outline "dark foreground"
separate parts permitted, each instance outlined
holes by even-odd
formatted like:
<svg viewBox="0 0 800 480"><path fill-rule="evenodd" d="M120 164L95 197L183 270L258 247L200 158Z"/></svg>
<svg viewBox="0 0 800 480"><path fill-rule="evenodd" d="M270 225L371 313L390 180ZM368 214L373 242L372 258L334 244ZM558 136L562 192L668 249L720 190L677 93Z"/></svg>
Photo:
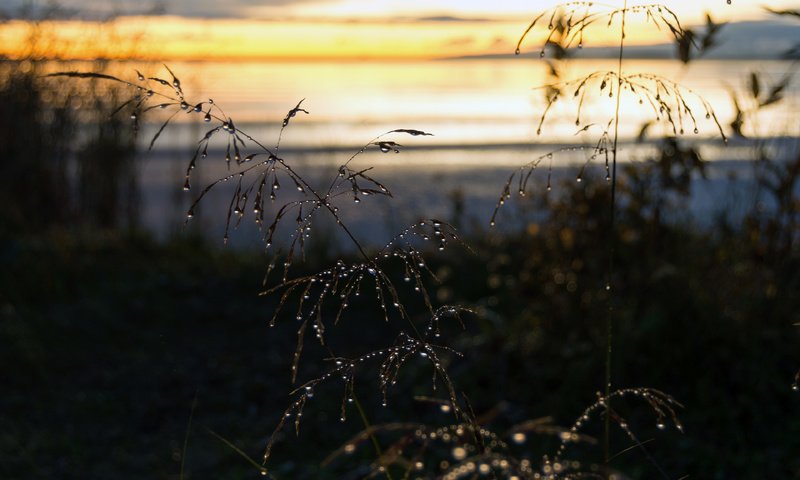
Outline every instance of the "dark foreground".
<svg viewBox="0 0 800 480"><path fill-rule="evenodd" d="M0 478L105 479L180 478L217 478L259 478L259 471L231 446L257 460L288 400L290 359L294 350L296 324L286 317L273 329L266 327L277 299L257 296L264 271L264 258L256 254L217 251L186 239L160 246L146 239L57 234L3 241L0 283L0 379ZM613 380L617 387L647 386L666 391L686 406L679 413L686 433L655 428L655 415L636 401L617 406L658 464L672 478L800 478L800 395L790 388L799 363L800 264L796 249L782 250L739 229L708 234L623 214L617 242ZM489 428L501 433L526 419L552 416L554 424L570 425L603 385L606 298L602 287L607 269L607 238L592 219L592 198L586 197L586 216L572 213L541 224L532 222L521 233L472 241L474 252L454 250L429 262L443 282L431 290L437 300L472 305L478 314L466 319L466 330L450 329L447 342L466 355L449 365L455 384ZM308 403L299 439L290 430L278 441L270 469L275 478L345 478L375 458L368 445L322 469L320 461L363 427L354 410L345 424L338 422L341 391L338 385ZM372 422L407 421L447 424L453 419L411 400L414 395L443 396L430 388L430 370L425 363L411 364L382 409L373 371L358 381L357 392ZM343 350L362 353L389 343L396 332L365 306L357 308L331 333ZM616 456L614 465L634 478L657 478L659 472L637 448ZM552 436L542 435L513 448L516 455L537 460L558 446ZM588 464L600 461L602 453L596 446L576 449L575 455ZM631 446L630 438L614 433L612 454ZM301 380L319 375L323 367L308 362L300 374ZM588 435L599 435L599 425L586 427Z"/></svg>

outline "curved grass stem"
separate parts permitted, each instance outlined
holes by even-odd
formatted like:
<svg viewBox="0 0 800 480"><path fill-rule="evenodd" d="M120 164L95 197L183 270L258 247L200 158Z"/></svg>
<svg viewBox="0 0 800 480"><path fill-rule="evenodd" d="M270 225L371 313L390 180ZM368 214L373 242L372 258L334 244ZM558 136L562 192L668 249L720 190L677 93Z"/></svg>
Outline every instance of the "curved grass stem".
<svg viewBox="0 0 800 480"><path fill-rule="evenodd" d="M608 294L608 310L606 320L605 392L606 400L611 393L612 385L611 371L612 365L613 337L613 324L614 314L612 281L614 269L616 204L616 182L617 158L619 134L620 107L622 92L622 76L625 36L625 27L627 8L627 0L624 0L621 16L621 23L617 75L618 82L617 86L612 151L609 234L608 257L609 261L608 276L606 287ZM604 423L603 443L604 447L604 462L606 469L606 477L610 477L609 463L611 459L610 454L610 441L611 411L607 401Z"/></svg>
<svg viewBox="0 0 800 480"><path fill-rule="evenodd" d="M353 391L352 396L355 405L365 429L368 433L370 439L376 453L377 458L380 460L383 455L383 453L379 443L372 430L372 426L367 417L362 405ZM389 468L387 468L385 473L388 480L393 480L393 477Z"/></svg>

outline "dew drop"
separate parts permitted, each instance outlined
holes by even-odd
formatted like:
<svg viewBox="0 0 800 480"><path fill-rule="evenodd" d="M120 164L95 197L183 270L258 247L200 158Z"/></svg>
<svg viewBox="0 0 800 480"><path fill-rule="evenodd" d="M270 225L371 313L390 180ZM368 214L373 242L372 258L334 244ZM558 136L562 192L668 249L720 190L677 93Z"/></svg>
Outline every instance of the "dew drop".
<svg viewBox="0 0 800 480"><path fill-rule="evenodd" d="M188 103L184 101L183 100L180 104L180 108L183 110L187 110L189 107Z"/></svg>
<svg viewBox="0 0 800 480"><path fill-rule="evenodd" d="M656 427L660 430L664 430L665 428L665 424L663 422L659 421L656 425Z"/></svg>
<svg viewBox="0 0 800 480"><path fill-rule="evenodd" d="M515 55L519 55L521 53L519 48L516 48L515 51Z"/></svg>
<svg viewBox="0 0 800 480"><path fill-rule="evenodd" d="M211 121L211 117L210 113L207 113L204 117L204 121L206 122L210 122Z"/></svg>
<svg viewBox="0 0 800 480"><path fill-rule="evenodd" d="M451 453L454 459L459 460L463 460L467 455L466 449L462 447L459 446L454 448Z"/></svg>

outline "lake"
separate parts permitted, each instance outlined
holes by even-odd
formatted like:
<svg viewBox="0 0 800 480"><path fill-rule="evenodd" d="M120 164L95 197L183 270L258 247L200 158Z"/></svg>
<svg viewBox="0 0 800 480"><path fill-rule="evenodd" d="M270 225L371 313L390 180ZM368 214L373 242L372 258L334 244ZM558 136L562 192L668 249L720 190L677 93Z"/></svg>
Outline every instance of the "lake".
<svg viewBox="0 0 800 480"><path fill-rule="evenodd" d="M396 196L390 203L375 198L376 205L350 205L342 212L368 242L382 242L390 232L423 216L449 217L454 191L464 197L468 217L487 223L505 180L515 168L564 145L594 145L613 115L615 101L599 88L600 80L615 62L601 59L577 60L564 67L561 78L572 79L599 71L598 81L587 88L580 123L596 125L576 135L574 84L550 110L539 136L536 132L545 104L545 90L534 88L550 81L546 62L527 58L398 62L292 63L177 62L169 65L180 79L190 102L212 98L239 127L271 148L275 146L284 114L301 100L310 114L298 113L283 134L280 155L320 186L335 173L336 167L378 135L397 128L424 130L434 136L393 135L385 138L401 144L401 154L383 154L374 147L356 159L356 165L376 167L371 175L382 180ZM739 140L725 146L714 123L703 114L707 101L727 132L734 113L731 91L747 92L750 72L761 73L765 91L791 69L790 63L779 61L695 61L687 67L669 60L629 60L623 65L626 73L656 74L685 86L682 94L697 120L697 135L686 115L686 141L696 141L704 158L714 161L748 160L754 157L751 144ZM191 193L181 192L183 173L197 142L207 130L207 125L180 114L150 154L142 154L143 220L146 227L162 237L180 229ZM627 90L620 105L620 161L637 161L652 154L652 146L631 143L642 126L656 115L654 109ZM759 137L797 136L798 83L794 80L786 91L786 100L752 118L752 134ZM716 184L707 184L692 198L693 211L701 217L725 206L728 186L740 194L744 185L729 183L730 169L736 170L739 179L751 176L751 167L724 162L711 171ZM210 238L221 238L231 190L225 185L206 199L196 221ZM224 144L212 150L196 172L206 181L225 175ZM583 152L557 153L547 165L569 177L587 158ZM170 78L162 66L125 64L112 67L119 76L140 67L149 74ZM252 247L258 244L255 229L248 226L231 238L232 245ZM141 131L143 146L159 126L158 117ZM546 179L534 177L532 187L542 187ZM671 132L668 126L653 130L655 134Z"/></svg>

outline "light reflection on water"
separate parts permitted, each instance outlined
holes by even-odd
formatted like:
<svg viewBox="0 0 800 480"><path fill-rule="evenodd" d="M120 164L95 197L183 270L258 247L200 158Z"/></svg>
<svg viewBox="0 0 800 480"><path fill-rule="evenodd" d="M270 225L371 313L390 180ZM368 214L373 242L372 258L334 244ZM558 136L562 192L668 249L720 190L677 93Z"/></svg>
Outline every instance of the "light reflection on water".
<svg viewBox="0 0 800 480"><path fill-rule="evenodd" d="M387 184L397 197L391 202L371 198L376 205L345 206L342 213L356 230L374 244L384 242L390 233L423 216L448 217L452 212L451 192L463 192L469 221L485 226L505 180L513 169L564 143L594 144L598 130L575 136L575 104L568 100L555 104L539 137L534 133L544 106L543 91L531 88L547 82L545 62L521 59L416 62L270 63L177 62L169 66L180 78L188 100L197 101L211 97L241 128L270 147L277 138L281 119L301 98L311 114L296 116L283 136L284 157L297 166L308 169L309 179L322 185L349 156L380 133L399 128L414 128L434 133L435 137L391 137L406 147L400 155L373 153L359 158L360 164L377 166L372 175ZM157 150L147 156L141 169L144 225L162 237L180 228L188 199L181 189L185 167L197 142L208 125L181 114L178 121L161 136ZM683 84L712 104L722 124L727 127L734 115L729 88L744 88L750 71L759 71L772 81L780 80L790 65L779 61L696 61L687 68L672 60L629 60L624 71L655 73ZM796 81L786 92L787 100L753 121L761 135L798 135L790 130L799 91ZM207 197L195 222L208 238L221 238L230 193L226 185ZM750 149L724 148L713 124L700 118L700 134L686 137L701 140L703 157L714 160L752 159ZM622 100L621 138L633 138L645 122L652 119L652 113L632 98ZM599 93L587 97L582 121L607 125L615 103ZM574 60L563 72L568 80L609 67L609 60ZM197 172L207 181L226 174L220 151L212 151ZM701 211L725 201L708 195L724 196L722 181L704 187L694 210ZM257 246L256 230L246 220L241 232L231 237L233 245ZM117 75L133 79L133 68L149 69L148 74L161 75L163 67L126 64L111 67ZM558 155L553 167L582 163L586 157L576 153ZM646 157L647 148L628 145L620 152L623 160ZM158 127L157 117L139 134L145 143ZM332 224L319 229L335 236Z"/></svg>
<svg viewBox="0 0 800 480"><path fill-rule="evenodd" d="M285 137L286 146L305 147L355 146L393 128L416 128L434 133L433 143L451 145L473 145L586 140L575 136L575 102L570 99L556 102L540 135L536 137L536 124L544 109L544 91L533 88L548 83L548 66L544 61L524 58L509 59L373 62L305 62L285 63L263 62L174 62L169 66L180 78L190 104L211 97L243 128L269 144L276 137L282 116L302 98L311 115L298 117ZM734 112L729 89L746 90L750 71L760 72L768 82L778 82L791 67L788 61L720 61L698 60L686 66L671 60L627 60L623 66L626 73L651 73L679 82L712 104L725 127L733 120ZM760 135L785 134L786 119L797 109L799 79L795 79L785 93L787 100L754 120L759 124ZM625 137L634 136L645 121L652 120L653 112L631 95L623 95L621 134ZM614 102L599 91L586 95L582 124L594 122L605 126L614 109ZM171 147L186 145L198 136L202 126L191 128L188 116L178 116L176 126L160 140L161 145ZM602 59L580 59L566 64L561 77L568 81L596 71L606 71L613 62ZM107 72L131 80L136 79L134 69L140 69L147 75L170 77L162 65L121 62L108 65ZM715 125L700 116L700 137L717 136ZM53 69L92 70L93 63L72 62L68 67L52 65ZM157 130L156 125L144 130L143 138ZM151 120L157 123L157 116L167 112L151 112ZM699 110L699 104L690 99L690 107Z"/></svg>
<svg viewBox="0 0 800 480"><path fill-rule="evenodd" d="M544 92L533 88L549 82L545 62L520 59L342 63L178 63L172 66L173 71L180 72L185 90L194 98L211 97L242 125L249 122L260 138L274 138L282 116L302 98L311 115L300 117L286 136L286 145L305 146L356 145L393 128L414 128L434 132L434 143L454 145L520 143L540 141L573 141L577 129L574 124L576 102L562 101L553 106L541 137L536 138L536 124L544 108ZM779 80L790 68L789 63L778 61L697 61L685 67L675 60L629 60L624 68L627 73L652 73L679 82L712 104L724 126L731 122L734 111L728 88L744 88L750 71L758 71L773 81ZM622 107L622 136L634 136L643 123L653 118L652 110L638 104L636 96L624 95ZM605 125L612 115L615 104L599 91L586 97L584 122ZM574 79L609 67L609 60L579 60L568 63L561 76L565 79ZM760 119L764 136L780 130L792 109L777 108ZM715 125L700 118L700 136L716 136ZM797 98L797 81L786 94L790 103ZM690 106L700 110L698 102L689 99Z"/></svg>
<svg viewBox="0 0 800 480"><path fill-rule="evenodd" d="M390 199L372 195L356 205L347 194L337 200L342 219L364 244L378 246L406 226L423 218L437 218L455 222L454 195L460 195L465 207L460 229L477 233L486 229L496 202L509 175L521 165L547 153L545 148L496 148L409 150L396 154L382 154L376 149L359 158L354 167L374 166L369 175L386 185L395 197ZM719 142L708 142L699 147L704 158L717 160L707 168L707 179L694 178L693 193L686 210L674 212L676 219L707 224L724 211L736 219L754 204L755 195L752 163L740 161L754 158L752 147L734 144L726 147ZM187 193L180 191L185 158L158 154L144 165L143 220L147 228L163 237L173 233L181 233L186 210L199 189ZM191 222L191 228L221 245L227 209L235 186L233 181L218 186L206 196ZM317 189L325 188L336 173L336 167L350 156L345 151L332 154L299 152L286 155L287 161ZM507 230L521 227L537 218L528 199L544 192L551 163L545 160L530 180L528 197L522 200L514 196L501 211L497 228ZM563 194L559 186L562 181L574 181L587 156L579 151L554 156L552 161L553 195ZM259 248L260 236L248 211L238 231L231 233L232 248ZM325 212L314 226L315 236L346 250L349 244ZM206 163L198 167L195 185L227 175L223 161L210 155ZM653 153L653 146L624 145L635 160L643 160ZM585 177L584 185L603 181L602 162L594 162L595 169ZM276 202L264 212L267 219L292 196L282 189ZM276 240L289 241L289 231L276 234Z"/></svg>

